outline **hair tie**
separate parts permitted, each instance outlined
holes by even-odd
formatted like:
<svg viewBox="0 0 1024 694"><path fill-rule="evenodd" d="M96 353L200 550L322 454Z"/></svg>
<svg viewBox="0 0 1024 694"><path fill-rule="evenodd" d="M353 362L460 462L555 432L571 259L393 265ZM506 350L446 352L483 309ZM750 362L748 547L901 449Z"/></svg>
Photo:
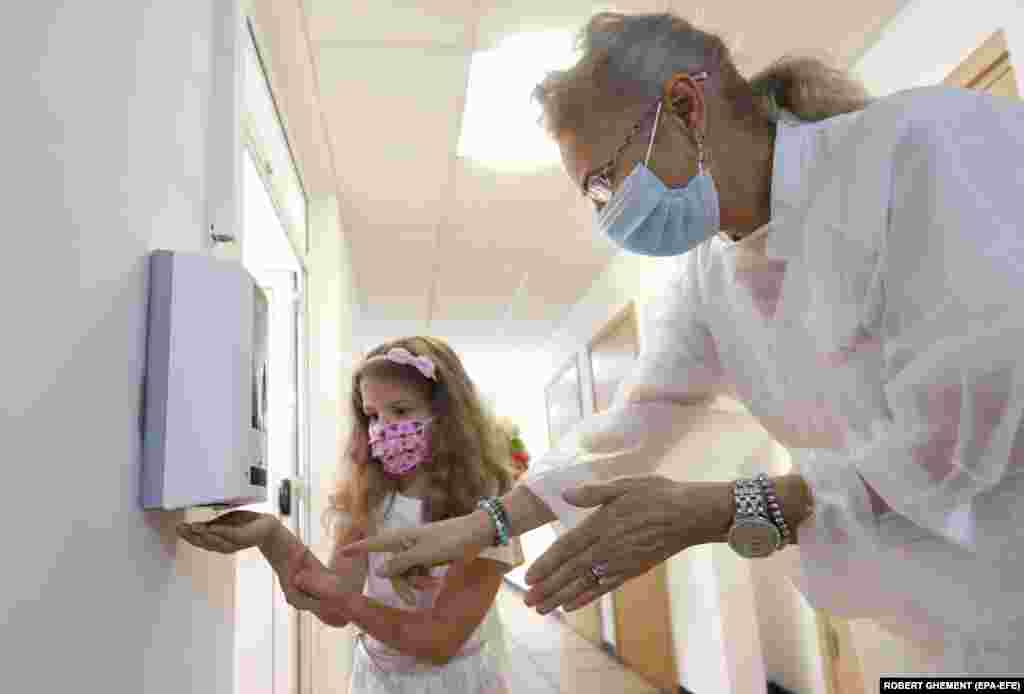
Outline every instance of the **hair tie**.
<svg viewBox="0 0 1024 694"><path fill-rule="evenodd" d="M771 78L756 86L753 90L756 95L766 99L769 107L769 119L773 122L778 122L782 116L782 110L779 104L779 93L785 86L783 82L776 78Z"/></svg>

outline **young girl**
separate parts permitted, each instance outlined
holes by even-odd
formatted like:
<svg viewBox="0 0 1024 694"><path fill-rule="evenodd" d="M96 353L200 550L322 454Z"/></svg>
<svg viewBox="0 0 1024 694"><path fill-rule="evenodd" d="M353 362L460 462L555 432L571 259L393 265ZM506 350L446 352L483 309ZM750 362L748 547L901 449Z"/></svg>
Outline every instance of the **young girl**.
<svg viewBox="0 0 1024 694"><path fill-rule="evenodd" d="M389 555L342 557L339 548L383 530L404 528L472 513L485 499L505 493L512 486L508 449L453 349L436 338L414 337L392 342L373 349L354 374L351 399L353 428L346 452L346 471L327 511L336 543L328 568L333 591L344 596L327 607L296 590L293 580L302 569L319 563L273 516L236 511L209 522L181 526L180 535L197 546L223 552L258 546L276 571L291 605L316 611L322 621L336 627L352 622L359 628L350 689L351 694L415 693L420 694L495 694L507 692L499 664L505 659L494 602L503 574L524 561L517 539L467 555L466 559L429 570L430 575L394 581L378 577L374 571Z"/></svg>

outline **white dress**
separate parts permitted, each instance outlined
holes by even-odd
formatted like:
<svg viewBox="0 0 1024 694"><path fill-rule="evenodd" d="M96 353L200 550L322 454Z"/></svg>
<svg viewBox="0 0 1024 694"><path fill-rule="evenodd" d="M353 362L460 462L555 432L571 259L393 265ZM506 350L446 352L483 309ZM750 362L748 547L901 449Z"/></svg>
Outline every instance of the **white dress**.
<svg viewBox="0 0 1024 694"><path fill-rule="evenodd" d="M502 629L496 606L492 605L485 619L469 638L457 656L443 666L436 666L402 654L364 633L356 638L349 694L507 694L503 673L507 659ZM376 577L375 570L392 556L386 553L371 553L369 557L369 571L363 594L391 607L406 610L431 608L440 589L416 591L417 603L413 608L402 601L389 580ZM378 517L378 527L383 530L420 526L421 500L397 494L389 511L387 502ZM479 555L501 561L506 571L523 563L523 556L518 540L514 538L508 547L489 548ZM442 567L431 570L433 576L442 577L448 569Z"/></svg>
<svg viewBox="0 0 1024 694"><path fill-rule="evenodd" d="M566 505L560 492L582 482L652 472L684 431L694 409L677 404L698 395L728 394L740 400L791 453L795 466L813 489L815 514L799 528L799 551L783 551L771 559L787 566L811 604L848 618L867 617L943 653L941 665L947 672L1000 673L1020 671L1024 656L1024 104L957 89L925 88L879 100L863 111L814 123L780 122L775 150L771 223L737 245L715 237L681 257L671 283L647 309L644 351L610 411L583 422L572 442L540 459L525 482L569 528L589 512ZM603 439L602 449L640 449L604 462L577 462L581 445Z"/></svg>

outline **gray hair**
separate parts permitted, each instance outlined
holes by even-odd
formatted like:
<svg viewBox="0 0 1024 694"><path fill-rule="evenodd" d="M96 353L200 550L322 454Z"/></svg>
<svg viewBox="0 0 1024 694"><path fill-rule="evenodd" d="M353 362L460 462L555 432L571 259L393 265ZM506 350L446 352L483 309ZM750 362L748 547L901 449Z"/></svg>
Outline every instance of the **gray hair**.
<svg viewBox="0 0 1024 694"><path fill-rule="evenodd" d="M707 92L723 97L739 120L753 119L761 123L776 120L781 108L803 120L814 121L861 109L871 100L865 88L843 72L811 58L785 58L746 81L738 72L727 47L720 37L703 31L672 13L627 15L616 13L601 13L592 17L576 39L582 56L572 69L552 72L534 89L534 98L543 106L545 126L554 134L580 130L587 119L611 117L625 107L653 102L662 96L664 83L677 73L708 71Z"/></svg>

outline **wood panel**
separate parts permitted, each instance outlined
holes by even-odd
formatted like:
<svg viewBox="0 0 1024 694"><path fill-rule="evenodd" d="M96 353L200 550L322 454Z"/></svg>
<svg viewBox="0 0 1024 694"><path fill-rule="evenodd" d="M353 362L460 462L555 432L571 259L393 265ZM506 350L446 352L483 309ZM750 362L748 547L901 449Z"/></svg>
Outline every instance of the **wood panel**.
<svg viewBox="0 0 1024 694"><path fill-rule="evenodd" d="M1016 99L1020 99L1018 88L1017 80L1012 67L1008 65L1006 70L991 84L987 87L987 91L994 95Z"/></svg>
<svg viewBox="0 0 1024 694"><path fill-rule="evenodd" d="M667 691L677 691L680 679L677 667L673 640L667 574L667 564L663 562L650 571L627 582L614 593L614 609L616 625L616 653L626 665L658 688Z"/></svg>
<svg viewBox="0 0 1024 694"><path fill-rule="evenodd" d="M817 610L817 619L822 660L826 664L825 677L829 694L863 694L869 691L865 686L857 653L852 641L851 631L847 621L833 616L822 610Z"/></svg>
<svg viewBox="0 0 1024 694"><path fill-rule="evenodd" d="M983 91L991 94L1018 99L1020 98L1016 77L1004 31L999 29L974 51L944 80L945 84Z"/></svg>
<svg viewBox="0 0 1024 694"><path fill-rule="evenodd" d="M602 621L599 602L595 601L590 604L571 612L563 612L563 618L573 631L597 647L602 647L603 643Z"/></svg>

